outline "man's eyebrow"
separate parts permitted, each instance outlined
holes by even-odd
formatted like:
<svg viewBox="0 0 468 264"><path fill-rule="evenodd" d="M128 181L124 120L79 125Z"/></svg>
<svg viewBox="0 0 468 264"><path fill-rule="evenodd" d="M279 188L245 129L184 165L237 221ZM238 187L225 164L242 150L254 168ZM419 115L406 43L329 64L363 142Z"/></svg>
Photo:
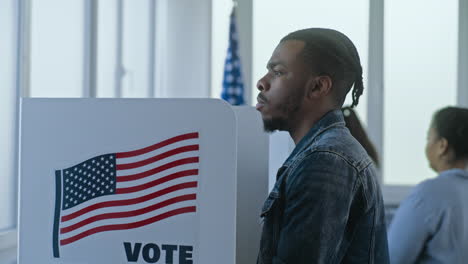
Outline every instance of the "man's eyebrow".
<svg viewBox="0 0 468 264"><path fill-rule="evenodd" d="M270 61L272 62L268 62L267 67L267 69L271 69L278 65L285 67L287 66L282 62L280 61Z"/></svg>

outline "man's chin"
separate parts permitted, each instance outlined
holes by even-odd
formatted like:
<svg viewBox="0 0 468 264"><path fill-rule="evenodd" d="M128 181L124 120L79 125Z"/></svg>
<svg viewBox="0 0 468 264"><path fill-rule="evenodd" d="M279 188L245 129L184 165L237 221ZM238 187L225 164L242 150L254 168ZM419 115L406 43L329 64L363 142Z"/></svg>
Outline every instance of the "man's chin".
<svg viewBox="0 0 468 264"><path fill-rule="evenodd" d="M282 131L282 130L286 130L286 124L285 120L278 118L276 119L263 119L264 131L269 133L273 132L277 130Z"/></svg>

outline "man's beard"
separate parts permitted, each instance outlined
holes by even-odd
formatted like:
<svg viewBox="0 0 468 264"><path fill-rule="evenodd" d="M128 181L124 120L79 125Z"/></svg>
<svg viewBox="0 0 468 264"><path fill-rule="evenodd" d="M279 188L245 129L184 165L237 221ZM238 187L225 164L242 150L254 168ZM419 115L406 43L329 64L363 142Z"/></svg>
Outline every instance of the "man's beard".
<svg viewBox="0 0 468 264"><path fill-rule="evenodd" d="M277 130L282 131L287 130L288 124L287 126L287 122L285 118L281 118L277 117L278 118L264 119L263 120L264 130L267 132L273 132Z"/></svg>
<svg viewBox="0 0 468 264"><path fill-rule="evenodd" d="M294 100L294 98L289 98L286 104L281 107L282 115L278 117L272 117L268 119L263 119L264 129L267 132L274 132L275 130L284 131L290 131L290 122L294 119L298 112L300 108L301 102L298 100Z"/></svg>
<svg viewBox="0 0 468 264"><path fill-rule="evenodd" d="M291 122L297 115L301 107L302 103L302 99L304 96L304 91L300 91L289 95L281 106L278 107L279 113L283 113L278 116L267 119L263 118L264 130L267 132L272 132L276 130L283 131L289 131L290 129Z"/></svg>

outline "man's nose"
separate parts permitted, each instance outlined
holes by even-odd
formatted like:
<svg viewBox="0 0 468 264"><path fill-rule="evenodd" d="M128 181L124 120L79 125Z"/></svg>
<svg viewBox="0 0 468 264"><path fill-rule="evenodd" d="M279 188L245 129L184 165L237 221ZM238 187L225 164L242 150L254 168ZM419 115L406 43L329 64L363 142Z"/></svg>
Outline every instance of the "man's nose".
<svg viewBox="0 0 468 264"><path fill-rule="evenodd" d="M258 80L257 85L256 85L258 90L261 91L267 90L269 89L269 85L265 78L267 76L262 77L262 78Z"/></svg>

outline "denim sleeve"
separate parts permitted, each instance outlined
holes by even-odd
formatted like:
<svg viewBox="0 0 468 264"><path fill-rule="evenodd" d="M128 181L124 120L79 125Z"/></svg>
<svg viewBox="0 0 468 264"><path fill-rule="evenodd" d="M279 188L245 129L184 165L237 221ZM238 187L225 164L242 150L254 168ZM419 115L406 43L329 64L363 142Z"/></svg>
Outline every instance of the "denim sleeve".
<svg viewBox="0 0 468 264"><path fill-rule="evenodd" d="M425 243L435 229L437 212L430 208L426 199L430 198L430 190L431 186L427 182L417 186L409 196L409 197L402 202L395 215L390 226L388 235L389 243L390 263L394 264L411 263L416 263L418 257L423 249Z"/></svg>
<svg viewBox="0 0 468 264"><path fill-rule="evenodd" d="M285 204L282 228L280 232L277 255L278 263L296 264L335 263L339 261L335 259L344 235L349 210L353 194L353 190L356 180L356 170L348 164L339 155L329 152L314 152L304 159L292 173L289 178L285 188Z"/></svg>

